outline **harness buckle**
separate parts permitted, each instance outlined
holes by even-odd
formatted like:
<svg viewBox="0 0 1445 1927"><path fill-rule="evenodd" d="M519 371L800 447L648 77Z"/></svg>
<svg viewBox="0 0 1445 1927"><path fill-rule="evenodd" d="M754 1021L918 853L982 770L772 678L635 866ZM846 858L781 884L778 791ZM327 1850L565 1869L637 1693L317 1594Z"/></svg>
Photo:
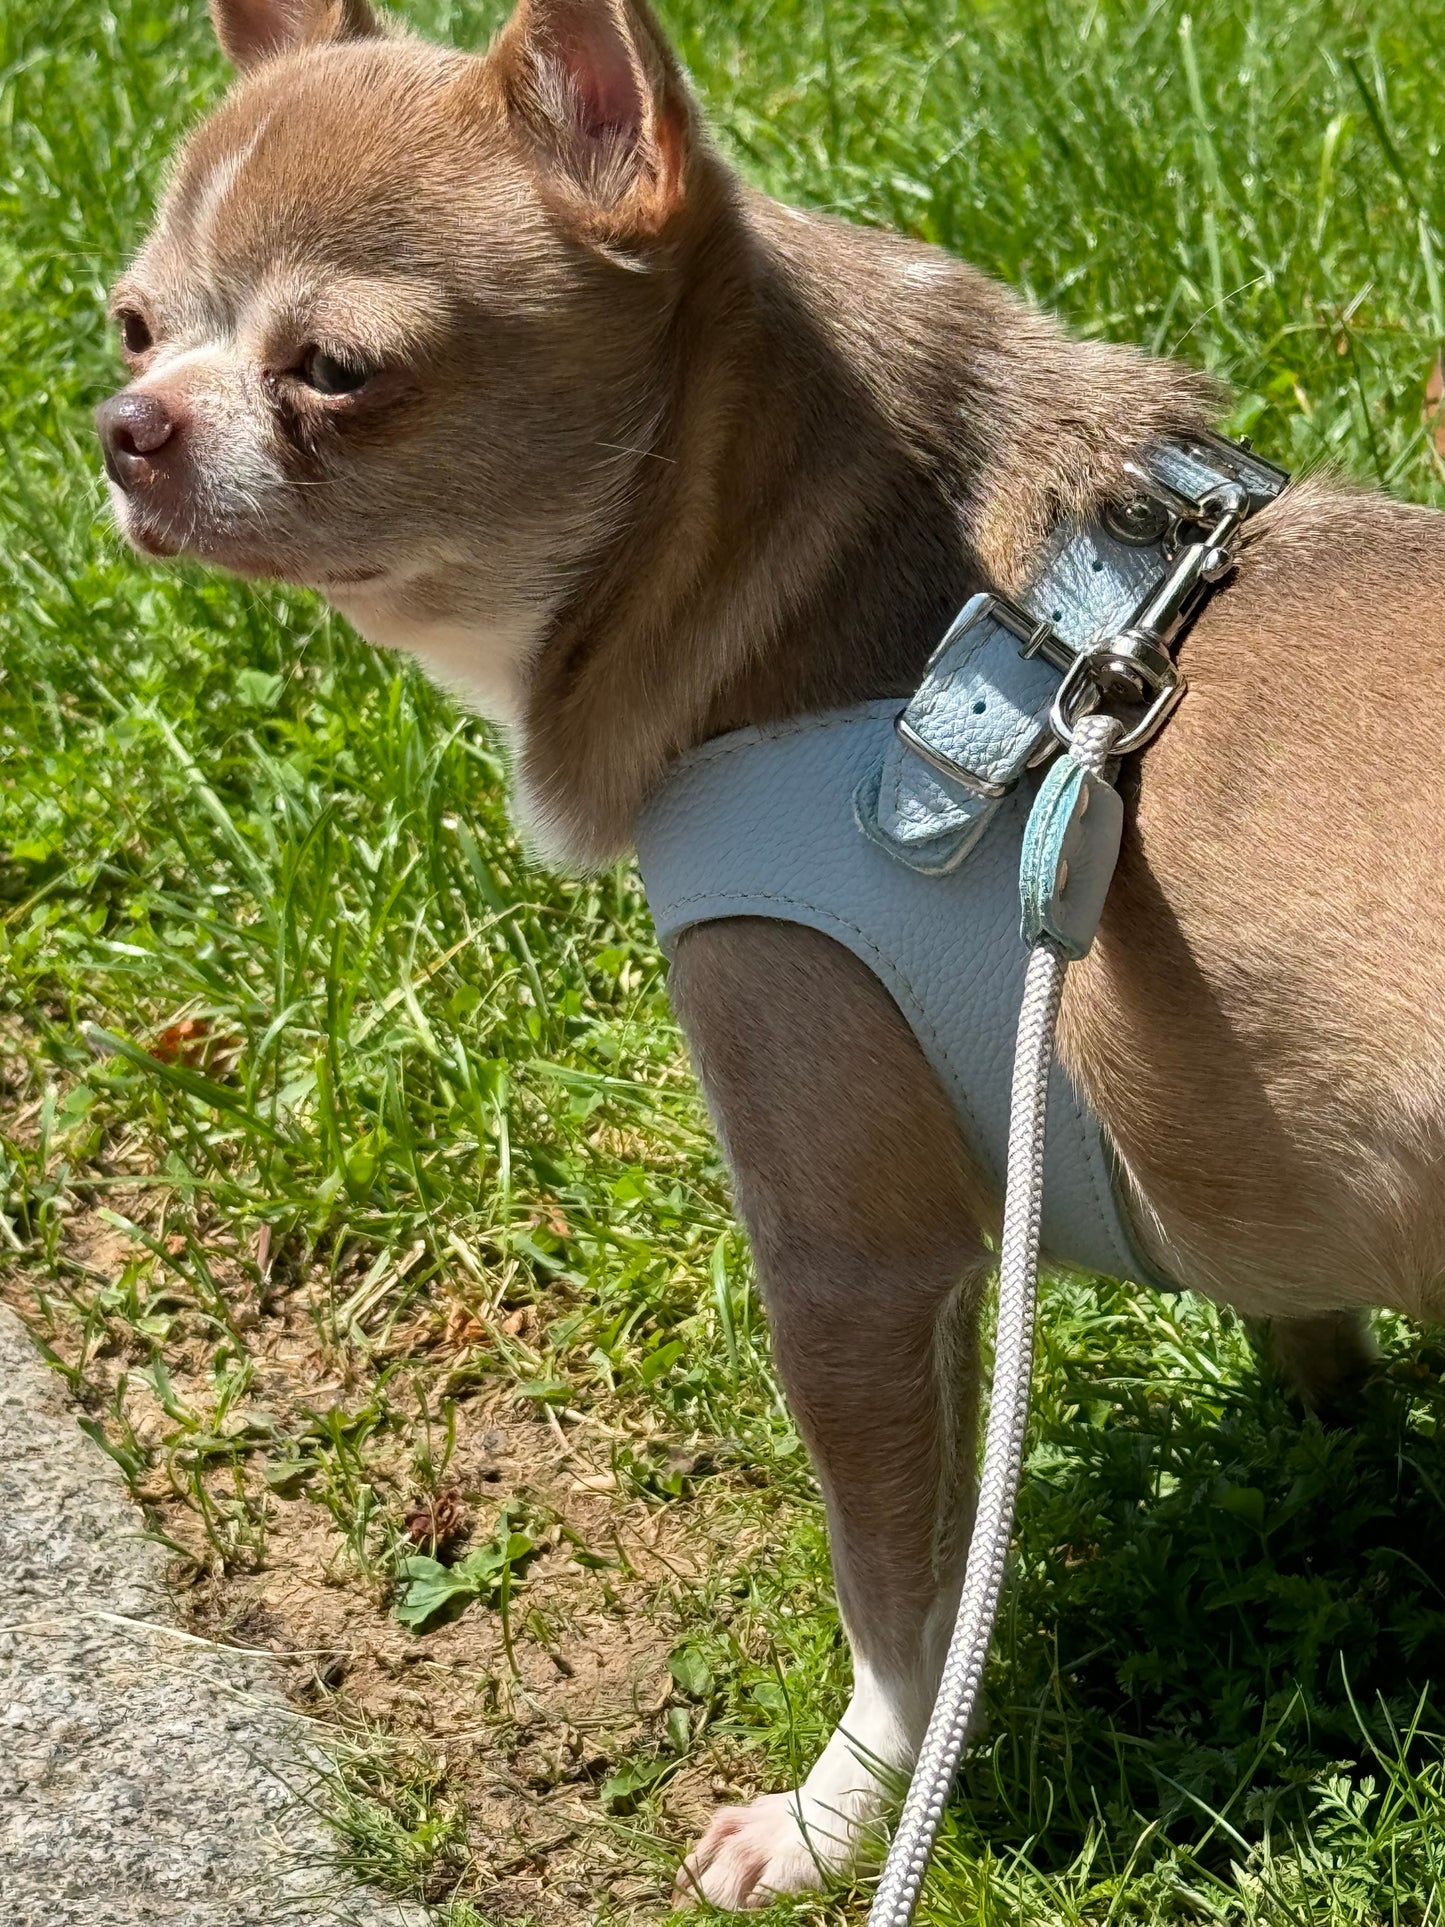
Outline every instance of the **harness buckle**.
<svg viewBox="0 0 1445 1927"><path fill-rule="evenodd" d="M992 625L1014 639L1021 658L1040 657L1056 669L1065 673L1075 660L1075 653L1061 638L1047 619L1037 618L1011 599L996 593L981 593L972 599L935 654L935 663L945 650L958 650L961 641L978 627ZM1002 781L968 765L915 728L906 711L897 716L895 730L900 740L931 768L985 800L995 800L1007 795L1017 780L1017 771Z"/></svg>
<svg viewBox="0 0 1445 1927"><path fill-rule="evenodd" d="M1039 656L1061 670L1067 669L1074 653L1056 632L1048 619L1035 617L1021 605L995 590L975 598L975 606L955 633L961 633L979 623L993 621L1014 636L1018 642L1020 656L1027 657Z"/></svg>

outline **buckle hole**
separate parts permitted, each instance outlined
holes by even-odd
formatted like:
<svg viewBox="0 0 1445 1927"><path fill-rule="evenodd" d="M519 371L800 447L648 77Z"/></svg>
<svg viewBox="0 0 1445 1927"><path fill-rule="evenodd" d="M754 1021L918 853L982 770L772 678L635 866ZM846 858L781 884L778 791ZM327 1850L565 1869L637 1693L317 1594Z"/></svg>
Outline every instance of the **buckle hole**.
<svg viewBox="0 0 1445 1927"><path fill-rule="evenodd" d="M972 706L972 714L979 715L985 713L987 703L983 700L978 700Z"/></svg>

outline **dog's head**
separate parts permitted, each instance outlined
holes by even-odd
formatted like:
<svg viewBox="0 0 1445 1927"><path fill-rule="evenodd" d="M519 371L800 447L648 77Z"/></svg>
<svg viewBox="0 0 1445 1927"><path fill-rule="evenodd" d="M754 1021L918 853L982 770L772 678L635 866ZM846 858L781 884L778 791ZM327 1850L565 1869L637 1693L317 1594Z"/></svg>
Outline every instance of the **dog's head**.
<svg viewBox="0 0 1445 1927"><path fill-rule="evenodd" d="M150 236L111 301L131 379L97 414L116 518L136 548L319 586L377 640L412 640L407 629L431 626L444 657L449 634L488 634L514 652L538 631L573 568L605 537L654 432L679 258L711 177L684 82L643 0L525 0L487 55L465 55L382 30L365 0L212 0L219 39L241 74L229 96L184 144Z"/></svg>

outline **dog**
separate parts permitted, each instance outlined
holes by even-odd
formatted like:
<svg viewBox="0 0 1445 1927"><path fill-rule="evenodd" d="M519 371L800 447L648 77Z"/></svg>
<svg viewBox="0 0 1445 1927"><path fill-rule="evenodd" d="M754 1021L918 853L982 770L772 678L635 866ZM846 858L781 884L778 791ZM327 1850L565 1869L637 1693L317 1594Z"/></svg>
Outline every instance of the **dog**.
<svg viewBox="0 0 1445 1927"><path fill-rule="evenodd" d="M509 736L521 820L549 861L597 867L626 852L639 809L677 756L724 732L914 690L937 639L971 593L1015 588L1050 529L1107 501L1132 451L1210 422L1220 398L1202 375L1122 346L1071 340L1055 322L940 250L781 205L743 186L710 145L677 62L644 0L526 0L483 56L444 50L380 24L364 0L211 0L239 84L185 142L150 236L112 298L130 381L97 415L118 526L140 551L313 586L372 642L408 651ZM1445 522L1436 514L1311 480L1253 520L1236 569L1186 637L1189 699L1136 767L1120 866L1093 954L1071 973L1060 1035L1064 1059L1112 1141L1137 1242L1160 1274L1270 1323L1274 1350L1315 1404L1341 1397L1369 1367L1368 1305L1435 1317L1445 1297L1445 1008L1435 927L1445 695ZM699 926L679 941L670 984L752 1237L780 1370L824 1492L855 1687L845 1718L800 1788L720 1812L683 1867L679 1888L726 1908L753 1908L846 1866L883 1802L879 1771L910 1764L928 1715L958 1594L972 1509L978 1314L1000 1203L909 1026L868 968L818 931L753 916Z"/></svg>

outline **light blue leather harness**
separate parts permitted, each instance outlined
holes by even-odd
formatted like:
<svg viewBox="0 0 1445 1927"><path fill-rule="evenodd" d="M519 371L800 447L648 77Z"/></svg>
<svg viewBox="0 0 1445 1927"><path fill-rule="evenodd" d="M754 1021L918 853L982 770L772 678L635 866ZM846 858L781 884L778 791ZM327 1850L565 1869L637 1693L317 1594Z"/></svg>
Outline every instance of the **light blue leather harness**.
<svg viewBox="0 0 1445 1927"><path fill-rule="evenodd" d="M1061 527L1017 601L978 595L960 612L910 701L886 700L720 737L679 759L647 804L635 829L639 861L660 942L669 953L684 929L721 918L762 917L808 925L839 941L871 969L896 1002L951 1097L972 1151L1001 1190L1004 1173L1015 1021L1027 957L1019 932L1019 851L1036 784L1029 774L1091 700L1078 672L1086 664L1097 688L1102 652L1117 693L1139 697L1148 718L1165 713L1183 687L1167 652L1202 597L1164 607L1188 533L1211 521L1231 488L1239 522L1277 496L1287 477L1270 463L1211 435L1154 446L1126 467L1132 491L1095 523ZM1118 1200L1114 1155L1098 1122L1061 1069L1052 1071L1042 1242L1056 1261L1106 1275L1151 1278Z"/></svg>

